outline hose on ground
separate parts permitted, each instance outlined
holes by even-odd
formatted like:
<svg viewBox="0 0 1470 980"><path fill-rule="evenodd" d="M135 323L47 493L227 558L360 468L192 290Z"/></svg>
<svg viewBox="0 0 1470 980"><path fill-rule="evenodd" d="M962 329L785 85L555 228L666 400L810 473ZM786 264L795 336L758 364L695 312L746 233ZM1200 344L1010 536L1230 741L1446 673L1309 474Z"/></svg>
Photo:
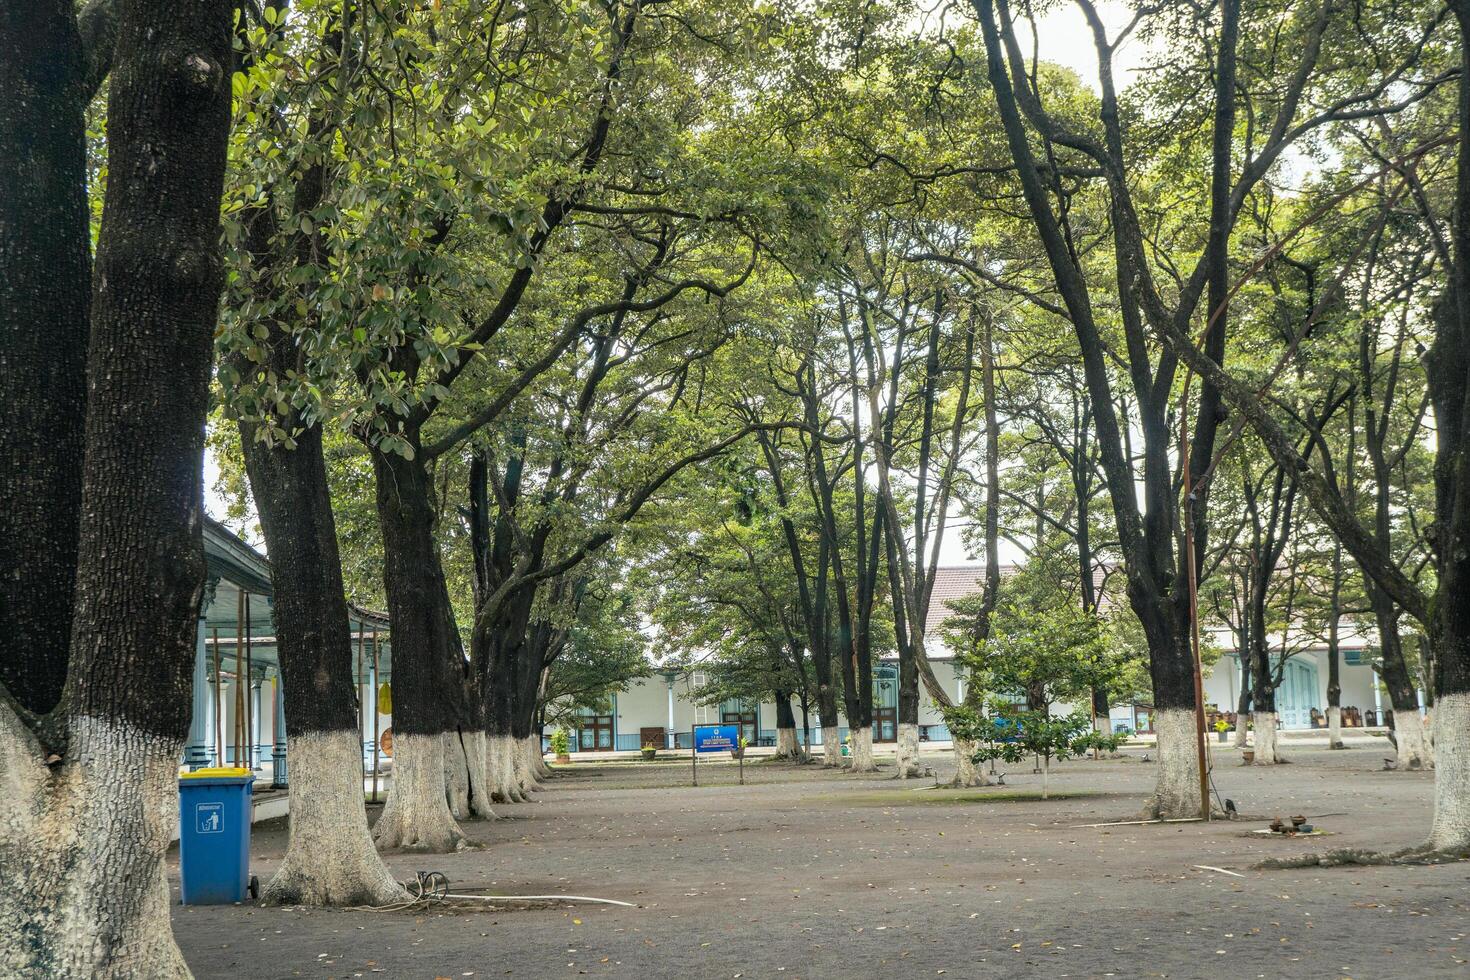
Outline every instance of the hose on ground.
<svg viewBox="0 0 1470 980"><path fill-rule="evenodd" d="M393 912L423 906L432 906L451 900L515 902L546 901L577 902L635 908L636 904L618 900L585 896L565 895L486 895L450 893L448 879L443 873L435 871L418 871L414 880L402 883L408 896L407 900L379 906L353 906L346 910L354 911Z"/></svg>

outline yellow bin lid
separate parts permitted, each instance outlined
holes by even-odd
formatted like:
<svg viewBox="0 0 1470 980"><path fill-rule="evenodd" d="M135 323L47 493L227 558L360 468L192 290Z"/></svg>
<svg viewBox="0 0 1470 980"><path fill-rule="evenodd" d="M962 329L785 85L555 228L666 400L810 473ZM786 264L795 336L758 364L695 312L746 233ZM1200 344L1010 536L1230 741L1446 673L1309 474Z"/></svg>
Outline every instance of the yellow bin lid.
<svg viewBox="0 0 1470 980"><path fill-rule="evenodd" d="M196 778L219 778L224 777L237 778L253 775L252 770L240 767L208 767L189 772L180 774L179 778L183 779Z"/></svg>

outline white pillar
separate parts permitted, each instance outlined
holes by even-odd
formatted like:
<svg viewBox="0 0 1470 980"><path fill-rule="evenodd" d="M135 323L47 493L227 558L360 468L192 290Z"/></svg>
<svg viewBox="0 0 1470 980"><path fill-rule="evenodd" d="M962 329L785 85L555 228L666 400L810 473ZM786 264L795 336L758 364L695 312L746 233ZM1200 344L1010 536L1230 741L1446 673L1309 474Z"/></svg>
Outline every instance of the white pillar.
<svg viewBox="0 0 1470 980"><path fill-rule="evenodd" d="M671 749L675 748L674 709L675 700L674 691L674 675L670 674L667 679L668 695L668 709L666 748Z"/></svg>
<svg viewBox="0 0 1470 980"><path fill-rule="evenodd" d="M248 734L249 744L247 748L247 766L253 770L259 768L259 748L262 729L261 722L261 681L252 679L249 691L251 700L250 713L250 726L251 730Z"/></svg>
<svg viewBox="0 0 1470 980"><path fill-rule="evenodd" d="M288 786L286 731L284 715L284 687L283 678L278 674L274 682L273 745L272 759L273 763L273 786L283 788Z"/></svg>
<svg viewBox="0 0 1470 980"><path fill-rule="evenodd" d="M206 583L196 624L196 644L191 691L192 710L190 726L184 761L193 770L212 764L214 752L214 698L209 679L209 656L206 644L206 615L212 603L218 577L211 577Z"/></svg>

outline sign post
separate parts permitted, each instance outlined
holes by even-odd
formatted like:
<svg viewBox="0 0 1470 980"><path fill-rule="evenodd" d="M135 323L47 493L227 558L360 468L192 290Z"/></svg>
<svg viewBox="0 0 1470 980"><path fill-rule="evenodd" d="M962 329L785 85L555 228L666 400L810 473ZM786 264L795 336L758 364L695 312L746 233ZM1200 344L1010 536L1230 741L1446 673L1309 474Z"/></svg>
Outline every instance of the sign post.
<svg viewBox="0 0 1470 980"><path fill-rule="evenodd" d="M693 778L693 785L697 787L697 758L700 753L711 753L739 749L739 725L695 725L692 732L693 748L691 755L691 770Z"/></svg>

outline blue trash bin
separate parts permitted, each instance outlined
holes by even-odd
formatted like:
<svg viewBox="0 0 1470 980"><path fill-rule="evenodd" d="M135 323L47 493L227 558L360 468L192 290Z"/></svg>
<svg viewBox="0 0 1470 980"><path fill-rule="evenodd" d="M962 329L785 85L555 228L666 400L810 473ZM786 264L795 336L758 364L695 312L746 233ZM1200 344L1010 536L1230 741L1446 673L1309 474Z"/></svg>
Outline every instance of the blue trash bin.
<svg viewBox="0 0 1470 980"><path fill-rule="evenodd" d="M180 776L180 871L182 904L226 904L244 901L247 892L253 892L253 880L249 874L249 858L252 786L254 777L247 768L205 768Z"/></svg>

